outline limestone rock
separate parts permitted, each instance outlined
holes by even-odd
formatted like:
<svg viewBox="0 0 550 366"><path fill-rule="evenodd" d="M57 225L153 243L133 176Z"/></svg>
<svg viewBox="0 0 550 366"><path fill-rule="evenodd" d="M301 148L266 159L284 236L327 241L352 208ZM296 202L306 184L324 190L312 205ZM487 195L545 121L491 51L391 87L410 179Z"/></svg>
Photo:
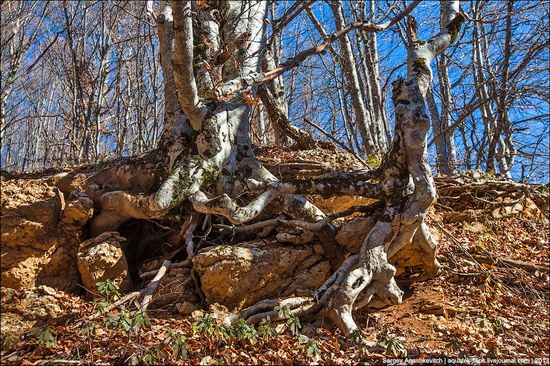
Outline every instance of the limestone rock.
<svg viewBox="0 0 550 366"><path fill-rule="evenodd" d="M76 252L81 241L82 229L93 213L93 202L85 194L65 195L57 188L48 184L47 179L19 179L3 182L1 193L1 280L3 286L18 289L27 289L44 284L59 290L71 291L78 287L79 277L76 260Z"/></svg>
<svg viewBox="0 0 550 366"><path fill-rule="evenodd" d="M127 260L120 244L127 240L117 232L105 232L94 238L88 240L80 244L77 257L78 261L78 267L84 287L89 290L97 291L97 282L101 282L108 279L119 285L121 292L126 290L130 283L130 279Z"/></svg>
<svg viewBox="0 0 550 366"><path fill-rule="evenodd" d="M342 224L336 236L336 241L341 245L349 252L354 254L359 252L362 245L366 237L376 222L372 217L358 217Z"/></svg>
<svg viewBox="0 0 550 366"><path fill-rule="evenodd" d="M337 212L344 211L354 206L367 206L376 202L376 200L374 199L358 196L339 195L327 198L324 198L317 195L309 195L308 197L313 201L316 206L326 213L332 213Z"/></svg>
<svg viewBox="0 0 550 366"><path fill-rule="evenodd" d="M2 317L0 317L0 324L3 333L9 333L13 335L18 335L32 327L36 321L42 321L51 324L55 324L57 319L66 317L67 315L60 305L59 294L52 288L45 286L40 286L22 291L18 291L11 288L2 287L0 291L0 301L2 312Z"/></svg>
<svg viewBox="0 0 550 366"><path fill-rule="evenodd" d="M176 304L176 309L178 313L184 316L186 316L191 315L194 311L199 310L198 306L189 302L185 301L185 302Z"/></svg>
<svg viewBox="0 0 550 366"><path fill-rule="evenodd" d="M330 276L330 264L309 245L284 245L274 241L261 240L243 243L234 246L222 245L198 254L193 261L194 270L200 275L201 286L208 304L218 303L232 310L242 309L253 304L262 299L308 293L318 288Z"/></svg>

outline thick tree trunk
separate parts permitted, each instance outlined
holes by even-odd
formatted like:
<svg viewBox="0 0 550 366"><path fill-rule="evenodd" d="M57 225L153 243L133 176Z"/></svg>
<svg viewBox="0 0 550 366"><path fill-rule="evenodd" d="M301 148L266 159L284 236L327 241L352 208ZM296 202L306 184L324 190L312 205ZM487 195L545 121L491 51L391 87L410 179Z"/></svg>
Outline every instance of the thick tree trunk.
<svg viewBox="0 0 550 366"><path fill-rule="evenodd" d="M312 180L279 181L258 162L251 147L249 136L250 105L246 103L243 92L253 96L254 83L272 80L308 54L322 51L321 45L272 70L260 73L266 1L229 1L206 6L193 2L165 2L158 17L162 68L165 74L166 98L165 127L159 148L139 160L105 169L86 179L86 190L100 209L91 226L91 235L116 230L129 219L159 219L177 216L173 210L186 203L185 209L191 218L182 235L186 243L189 262L195 254L192 238L198 214L214 215L235 225L249 223L269 212L284 213L294 219L294 224L317 235L334 270L333 276L311 297L284 299L279 303L290 305L292 313L303 314L322 311L346 334L359 330L352 317L353 308L367 305L374 307L400 302L403 294L394 281L396 269L392 263L401 263L406 256L408 265L422 265L425 271L415 279L421 280L436 274L440 268L435 257L436 245L423 221L435 197L435 188L427 157L427 139L429 120L425 107L426 94L432 79L431 61L453 42L463 21L458 9L458 1L443 1L442 31L426 42L418 41L411 44L408 51L408 79L394 82L393 98L396 116L395 137L380 169L337 174ZM380 200L375 206L378 220L368 235L359 254L344 259L343 249L335 244L333 229L324 213L299 194L318 194L329 197L340 194L365 196ZM235 315L251 322L259 320L266 309L271 316L272 302L262 302ZM365 25L365 30L382 30L405 16L406 12L382 26ZM330 40L345 35L350 26L324 41L325 48ZM419 248L422 255L411 256L411 248ZM334 7L335 13L341 17L341 7Z"/></svg>

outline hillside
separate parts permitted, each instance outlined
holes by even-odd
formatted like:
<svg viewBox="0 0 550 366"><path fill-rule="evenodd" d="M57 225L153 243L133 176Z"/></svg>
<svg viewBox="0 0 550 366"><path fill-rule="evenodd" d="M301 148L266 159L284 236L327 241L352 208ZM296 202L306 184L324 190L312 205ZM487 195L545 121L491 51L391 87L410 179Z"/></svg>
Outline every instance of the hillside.
<svg viewBox="0 0 550 366"><path fill-rule="evenodd" d="M354 314L365 338L363 344L342 336L337 331L301 320L298 328L294 318L282 322L262 323L254 328L242 323L229 327L221 323L228 310L224 306L211 305L209 309L199 310L200 302L180 302L192 308L185 309L165 301L150 307L147 320L133 316L128 307L112 308L105 314L98 313L99 305L77 289L69 292L42 285L28 289L2 288L1 298L2 314L2 364L142 363L229 364L295 364L299 363L340 364L364 362L382 364L389 357L408 357L412 359L465 357L474 358L545 358L549 357L549 281L548 210L544 187L530 187L474 172L457 176L436 178L439 194L438 200L428 217L428 223L440 246L438 258L443 267L440 275L428 281L410 284L410 273L404 272L397 277L400 287L405 290L403 303L376 311L360 310ZM347 170L359 167L351 155L328 150L299 151L273 148L260 150L260 158L268 168L285 179L321 176L337 169ZM8 228L6 210L31 201L28 195L44 193L24 191L25 186L37 181L48 182L49 171L2 181L2 260L4 269ZM369 217L360 212L333 221L348 244L365 234L359 228ZM312 198L327 214L370 203L358 197L339 197L328 199ZM76 216L62 216L60 223L73 227ZM163 282L154 297L166 292L170 284ZM136 322L140 328L126 332ZM178 268L169 272L177 279ZM68 279L67 272L56 275ZM65 207L76 206L68 200ZM104 291L112 296L112 289Z"/></svg>

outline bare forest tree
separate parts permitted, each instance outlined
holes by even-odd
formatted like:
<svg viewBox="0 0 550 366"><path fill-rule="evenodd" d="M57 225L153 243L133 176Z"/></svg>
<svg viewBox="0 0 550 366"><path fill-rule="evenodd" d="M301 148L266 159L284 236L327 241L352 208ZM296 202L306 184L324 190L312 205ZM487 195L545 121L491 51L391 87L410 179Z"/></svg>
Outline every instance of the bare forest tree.
<svg viewBox="0 0 550 366"><path fill-rule="evenodd" d="M158 141L162 127L162 76L158 60L154 55L157 50L155 29L145 20L146 5L134 2L120 3L97 2L93 3L78 3L64 1L52 6L47 3L3 2L2 14L10 14L11 7L19 6L23 15L13 14L14 19L20 18L37 28L35 32L27 26L13 37L9 34L10 24L2 25L3 53L14 49L13 54L3 54L2 61L2 166L12 170L96 162L117 156L126 156L150 150Z"/></svg>
<svg viewBox="0 0 550 366"><path fill-rule="evenodd" d="M297 66L308 57L322 52L331 41L346 36L353 28L371 32L382 31L400 20L415 7L416 3L385 24L355 23L341 27L320 45L305 51L265 72L260 72L263 45L265 41L264 25L267 9L265 2L250 1L215 4L184 2L162 3L159 14L153 13L159 28L159 46L165 86L165 106L164 129L158 147L129 169L126 163L88 177L86 191L100 207L100 213L92 222L91 235L118 229L128 219L161 219L173 209L187 201L192 207L188 230L194 230L198 214L217 215L238 226L259 218L266 211L283 212L306 227L313 225L323 241L325 252L335 272L314 298L290 299L293 312L317 312L321 310L347 334L358 329L350 315L355 302L364 289L362 304L401 302L402 293L394 281L395 267L387 262L406 246L419 245L425 253L418 258L426 273L421 278L433 276L439 269L435 256L435 245L423 220L435 196L435 190L427 160L426 147L429 122L424 106L424 98L431 81L430 61L455 40L464 18L460 15L457 2L444 2L441 31L427 41L412 41L408 51L408 78L394 82L394 102L396 106L396 128L393 144L380 169L346 174L315 180L279 181L261 165L255 157L249 138L249 122L250 106L242 99L245 92L252 93L254 86L276 78L286 71ZM300 193L363 195L381 200L379 220L368 236L360 253L343 260L343 254L331 238L330 228L323 213ZM237 315L248 319L265 310L261 303ZM187 251L190 260L194 254L193 242L189 239ZM339 4L332 4L334 13L338 14ZM416 37L415 29L410 36Z"/></svg>
<svg viewBox="0 0 550 366"><path fill-rule="evenodd" d="M280 299L267 299L231 315L231 320L259 321L266 316L277 317L274 305L288 305L293 315L327 317L347 335L358 332L351 311L366 306L376 308L401 302L403 293L395 281L396 267L421 267L411 279L418 282L434 276L441 270L436 255L437 246L424 220L436 196L430 163L429 134L436 147L436 167L442 174L473 165L510 176L517 155L533 153L548 154L545 140L518 142L515 135L529 119L517 120L510 115L548 92L532 88L539 70L532 63L547 54L547 21L527 16L532 3L492 4L473 1L465 11L456 0L441 0L438 13L414 18L422 1L388 2L386 8L373 1L317 3L313 1L283 3L275 10L268 0L228 0L164 1L159 2L62 2L56 11L49 11L47 2L27 10L3 4L12 14L12 30L2 32L2 50L6 49L7 66L2 65L2 166L14 170L65 164L98 163L108 158L124 157L84 172L77 170L57 176L62 190L79 182L81 191L92 199L97 213L90 225L90 236L117 230L133 219L182 222L181 235L189 264L197 253L193 236L200 222L209 221L224 231L252 232L261 228L291 225L319 237L333 274L313 295ZM256 157L251 136L255 129L265 135L269 124L278 142L289 139L300 148L314 148L321 134L367 161L365 170L335 173L321 178L280 180L267 170ZM305 197L310 193L325 196L348 195L372 198L376 203L362 209L376 220L358 254L347 256L334 240L335 232L330 218ZM492 36L502 44L502 58L490 59ZM33 35L44 22L54 29L54 34ZM455 61L453 56L466 54L472 49L472 63ZM545 114L530 108L530 118L548 122ZM436 59L438 88L434 85L432 65ZM33 19L22 34L27 16ZM525 29L540 30L530 36Z"/></svg>

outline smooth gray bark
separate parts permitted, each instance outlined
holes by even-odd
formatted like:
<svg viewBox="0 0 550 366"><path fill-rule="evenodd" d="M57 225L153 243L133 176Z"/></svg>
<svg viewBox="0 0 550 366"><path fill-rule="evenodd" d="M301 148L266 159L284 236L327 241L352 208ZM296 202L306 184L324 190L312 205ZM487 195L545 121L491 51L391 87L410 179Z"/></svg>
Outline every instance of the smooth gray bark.
<svg viewBox="0 0 550 366"><path fill-rule="evenodd" d="M352 51L351 43L348 34L341 36L339 42L342 55L342 72L346 75L347 87L350 94L351 102L354 112L357 125L361 135L363 147L368 155L379 154L382 149L375 139L376 134L376 130L369 112L366 107L365 102L365 98L361 89L354 55ZM336 28L341 29L345 28L345 22L342 7L342 2L338 0L333 0L330 5L335 20Z"/></svg>

